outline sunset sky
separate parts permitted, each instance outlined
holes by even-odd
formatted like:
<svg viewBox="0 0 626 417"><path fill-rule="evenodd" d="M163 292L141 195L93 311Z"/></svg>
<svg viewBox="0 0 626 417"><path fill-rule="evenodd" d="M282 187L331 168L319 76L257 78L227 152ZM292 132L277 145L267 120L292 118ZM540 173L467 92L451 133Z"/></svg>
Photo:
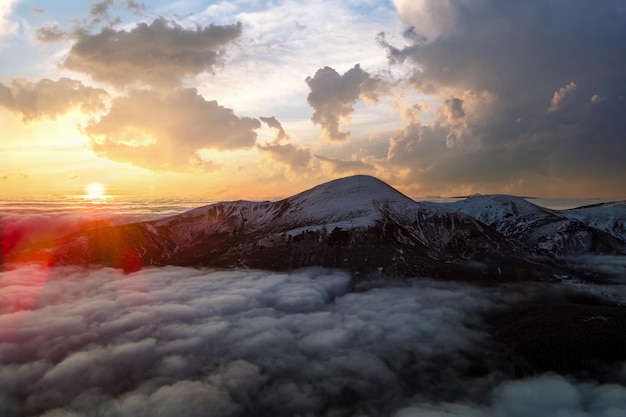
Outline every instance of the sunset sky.
<svg viewBox="0 0 626 417"><path fill-rule="evenodd" d="M200 197L213 200L282 198L333 178L362 173L377 176L412 197L497 193L544 197L581 197L626 198L626 3L621 0L586 1L548 0L378 0L281 1L243 0L233 2L108 0L94 2L25 0L0 0L0 198L81 195L89 184L102 184L106 194L133 197Z"/></svg>

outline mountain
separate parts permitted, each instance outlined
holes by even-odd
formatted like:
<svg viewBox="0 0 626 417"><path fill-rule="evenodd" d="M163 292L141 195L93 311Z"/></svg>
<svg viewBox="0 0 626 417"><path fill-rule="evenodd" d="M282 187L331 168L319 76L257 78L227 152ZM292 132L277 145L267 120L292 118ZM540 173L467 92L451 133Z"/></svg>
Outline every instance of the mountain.
<svg viewBox="0 0 626 417"><path fill-rule="evenodd" d="M151 265L171 265L230 268L236 267L284 270L308 266L320 266L350 270L357 277L391 277L424 276L460 279L525 279L551 276L561 272L558 262L547 262L556 256L591 252L624 253L624 242L607 232L594 228L579 220L533 205L525 200L508 196L475 197L453 204L418 203L374 177L359 175L328 182L283 200L271 202L236 201L213 204L159 220L83 230L37 248L17 254L4 262L35 259L55 264L101 264L124 268L127 272Z"/></svg>
<svg viewBox="0 0 626 417"><path fill-rule="evenodd" d="M626 200L616 202L596 204L563 211L563 214L570 218L578 220L592 227L609 233L619 238L623 241L626 241Z"/></svg>
<svg viewBox="0 0 626 417"><path fill-rule="evenodd" d="M463 201L442 204L447 208L467 214L492 227L505 236L521 244L528 253L553 256L569 256L590 253L623 253L624 249L626 210L617 213L610 204L602 209L598 207L563 211L552 210L538 206L520 197L505 195L471 196ZM626 209L624 205L616 207Z"/></svg>

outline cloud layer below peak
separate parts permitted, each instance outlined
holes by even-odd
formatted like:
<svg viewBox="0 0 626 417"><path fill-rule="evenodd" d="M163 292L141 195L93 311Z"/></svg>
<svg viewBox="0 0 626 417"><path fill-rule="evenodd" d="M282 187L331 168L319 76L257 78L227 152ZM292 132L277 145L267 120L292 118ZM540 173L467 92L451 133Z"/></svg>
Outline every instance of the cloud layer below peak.
<svg viewBox="0 0 626 417"><path fill-rule="evenodd" d="M409 416L415 415L546 416L566 412L582 416L622 412L626 407L626 389L612 385L579 384L553 374L509 383L500 371L479 317L529 293L419 279L398 287L379 287L350 292L350 278L344 273L315 268L286 274L257 271L208 271L174 267L147 269L127 276L114 269L90 270L70 267L50 269L32 264L0 273L0 413L9 416L27 415L118 416L155 415L161 416L332 415L339 413ZM470 371L479 362L485 372Z"/></svg>

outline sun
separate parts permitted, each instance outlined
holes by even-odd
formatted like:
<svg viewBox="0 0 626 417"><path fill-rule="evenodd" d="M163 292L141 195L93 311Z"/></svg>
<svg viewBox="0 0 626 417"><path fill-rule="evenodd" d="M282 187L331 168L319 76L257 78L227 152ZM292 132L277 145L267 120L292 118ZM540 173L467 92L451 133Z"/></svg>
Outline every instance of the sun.
<svg viewBox="0 0 626 417"><path fill-rule="evenodd" d="M86 198L94 200L97 199L103 199L106 197L106 193L105 186L101 184L97 183L92 183L85 186L85 188Z"/></svg>

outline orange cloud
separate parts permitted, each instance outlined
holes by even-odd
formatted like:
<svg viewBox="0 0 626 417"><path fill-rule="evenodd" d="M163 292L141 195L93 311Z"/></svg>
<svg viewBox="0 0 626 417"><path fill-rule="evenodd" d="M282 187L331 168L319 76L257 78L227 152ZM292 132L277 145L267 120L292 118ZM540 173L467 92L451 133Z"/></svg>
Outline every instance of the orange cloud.
<svg viewBox="0 0 626 417"><path fill-rule="evenodd" d="M78 108L87 113L103 110L104 105L103 101L109 94L104 90L85 86L80 81L63 78L56 81L45 79L35 82L19 78L13 80L7 85L0 83L0 106L21 115L25 123L43 118L55 118L73 109Z"/></svg>
<svg viewBox="0 0 626 417"><path fill-rule="evenodd" d="M250 148L254 146L257 136L255 130L261 126L257 119L236 116L231 109L220 106L216 101L207 101L193 89L179 89L164 95L151 90L131 90L128 96L121 97L113 101L110 111L100 119L91 121L83 130L91 138L91 146L98 156L158 171L185 171L210 168L212 163L203 159L200 154L201 149L229 150Z"/></svg>

